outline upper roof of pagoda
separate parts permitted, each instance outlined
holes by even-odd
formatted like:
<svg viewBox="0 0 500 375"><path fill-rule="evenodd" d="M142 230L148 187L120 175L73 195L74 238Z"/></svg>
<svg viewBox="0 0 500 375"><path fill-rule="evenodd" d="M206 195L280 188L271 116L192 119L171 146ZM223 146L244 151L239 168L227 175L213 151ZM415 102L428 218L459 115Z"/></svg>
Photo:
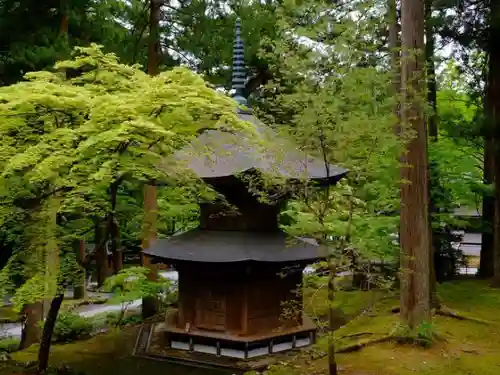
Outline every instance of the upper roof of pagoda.
<svg viewBox="0 0 500 375"><path fill-rule="evenodd" d="M259 121L248 107L247 101L243 94L246 80L244 60L244 49L241 37L240 20L236 20L236 39L234 45L233 70L232 81L233 97L240 106L238 113L239 118L253 125L260 139L250 139L243 134L219 130L208 130L199 135L192 143L177 153L176 158L187 163L187 167L193 171L199 177L205 179L213 179L231 176L250 171L260 171L272 176L288 179L315 180L331 183L335 183L347 173L346 169L326 163L322 160L299 150L297 145L281 136L275 130Z"/></svg>
<svg viewBox="0 0 500 375"><path fill-rule="evenodd" d="M187 166L201 178L206 179L231 176L244 172L255 170L277 177L292 179L327 180L334 183L347 174L346 169L334 165L326 164L319 159L300 151L293 143L279 136L277 132L259 122L249 111L240 111L239 116L242 120L247 121L253 125L261 138L262 142L250 141L241 134L215 130L207 130L199 136L188 146L177 153L177 157L187 162Z"/></svg>

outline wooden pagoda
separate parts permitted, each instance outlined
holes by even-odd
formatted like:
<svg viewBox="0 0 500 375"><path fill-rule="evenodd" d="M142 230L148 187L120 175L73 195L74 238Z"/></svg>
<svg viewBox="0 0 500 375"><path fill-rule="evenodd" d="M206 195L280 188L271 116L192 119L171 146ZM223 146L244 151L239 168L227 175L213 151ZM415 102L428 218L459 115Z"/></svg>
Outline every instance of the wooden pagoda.
<svg viewBox="0 0 500 375"><path fill-rule="evenodd" d="M314 342L316 327L302 312L302 298L299 292L304 267L325 255L314 241L300 238L290 239L279 229L278 217L286 196L282 195L273 200L264 202L251 192L244 177L262 172L288 179L311 179L333 184L346 174L346 170L303 155L286 144L254 118L250 110L241 108L239 115L243 120L251 122L263 136L274 138L273 148L261 149L257 155L254 147L247 144L237 135L213 131L204 132L190 147L178 154L196 174L223 196L232 206L237 207L237 212L221 203L200 203L201 218L199 228L162 240L158 240L143 251L146 256L173 265L179 273L178 288L178 310L167 317L163 327L170 348L236 358L247 359L308 345ZM247 104L242 94L245 77L243 61L243 47L238 19L237 23L233 75L234 98L242 105ZM210 147L210 153L206 152L206 146Z"/></svg>

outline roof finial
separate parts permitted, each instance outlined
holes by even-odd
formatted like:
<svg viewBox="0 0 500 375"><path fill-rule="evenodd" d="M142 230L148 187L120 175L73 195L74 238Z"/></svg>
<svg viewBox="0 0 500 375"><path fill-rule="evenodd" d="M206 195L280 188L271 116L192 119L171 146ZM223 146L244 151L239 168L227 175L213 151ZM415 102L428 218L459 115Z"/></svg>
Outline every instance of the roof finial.
<svg viewBox="0 0 500 375"><path fill-rule="evenodd" d="M237 20L236 18L235 33L236 38L235 38L233 50L233 57L232 80L232 89L234 90L233 97L239 104L243 105L247 105L247 101L244 95L244 90L246 81L246 77L244 59L244 47L243 42L241 38L241 20L238 16Z"/></svg>

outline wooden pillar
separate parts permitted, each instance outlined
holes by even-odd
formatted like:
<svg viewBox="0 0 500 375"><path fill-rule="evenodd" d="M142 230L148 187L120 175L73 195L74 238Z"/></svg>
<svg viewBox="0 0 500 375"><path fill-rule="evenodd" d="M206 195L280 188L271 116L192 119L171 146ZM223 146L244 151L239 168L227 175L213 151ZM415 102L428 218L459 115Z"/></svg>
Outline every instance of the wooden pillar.
<svg viewBox="0 0 500 375"><path fill-rule="evenodd" d="M248 314L249 304L248 297L249 299L248 283L244 283L242 292L243 296L242 304L241 319L241 333L244 335L248 333Z"/></svg>

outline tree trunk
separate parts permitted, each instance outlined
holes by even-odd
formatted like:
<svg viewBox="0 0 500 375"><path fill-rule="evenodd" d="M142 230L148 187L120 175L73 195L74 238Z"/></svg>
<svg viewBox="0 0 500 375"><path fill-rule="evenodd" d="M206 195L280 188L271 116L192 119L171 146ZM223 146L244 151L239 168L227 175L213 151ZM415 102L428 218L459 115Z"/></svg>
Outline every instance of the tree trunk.
<svg viewBox="0 0 500 375"><path fill-rule="evenodd" d="M150 28L148 50L148 74L152 76L158 74L159 62L159 34L160 2L157 0L150 0ZM156 239L157 204L156 191L156 186L152 185L147 185L144 189L144 230L142 244L142 249L148 248L152 241ZM156 314L158 310L158 299L154 297L143 298L142 305L142 314L145 319ZM141 262L142 266L150 268L151 271L149 277L154 280L156 277L155 269L151 265L147 257L141 254Z"/></svg>
<svg viewBox="0 0 500 375"><path fill-rule="evenodd" d="M393 95L397 97L397 103L394 109L394 112L397 119L395 129L397 135L400 131L400 126L399 122L400 116L400 101L398 96L401 94L401 70L400 49L399 26L398 22L397 5L396 0L388 0L388 9L389 37L389 47L391 55L392 81L392 87Z"/></svg>
<svg viewBox="0 0 500 375"><path fill-rule="evenodd" d="M43 319L43 302L36 302L38 303L29 304L24 307L23 311L24 319L19 348L21 350L26 348L33 344L38 343L40 339L40 328L39 324Z"/></svg>
<svg viewBox="0 0 500 375"><path fill-rule="evenodd" d="M401 168L401 178L408 183L402 183L401 192L400 238L402 275L401 280L401 317L404 323L413 329L423 322L430 320L430 298L429 294L430 266L430 238L428 201L428 177L427 130L424 118L424 89L425 65L423 56L424 48L424 4L422 0L402 0L402 47L403 51L402 68L402 86L404 93L402 113L402 122L404 129L408 128L414 132L413 137L409 142L407 152L402 159L407 165Z"/></svg>
<svg viewBox="0 0 500 375"><path fill-rule="evenodd" d="M42 337L38 354L38 361L37 374L44 374L48 368L49 358L51 343L55 325L60 308L64 297L63 293L57 295L51 302L49 311L46 318L43 330Z"/></svg>
<svg viewBox="0 0 500 375"><path fill-rule="evenodd" d="M329 267L328 290L328 322L329 320L328 329L328 361L329 375L337 375L338 371L335 354L334 333L336 322L336 314L334 306L335 294L335 286L336 268L334 259L328 259Z"/></svg>
<svg viewBox="0 0 500 375"><path fill-rule="evenodd" d="M427 118L429 129L429 137L432 143L438 140L437 107L437 88L435 74L435 65L434 61L435 45L434 41L435 37L432 16L432 8L433 0L426 0L425 5L425 30L426 38L425 51L426 61L427 103L430 108L430 112ZM432 308L438 308L440 304L437 294L436 275L436 265L434 261L436 252L440 252L439 245L439 233L436 233L432 224L434 215L438 209L431 198L431 192L429 189L429 227L431 239L430 264L430 303ZM431 181L427 182L430 190L432 186ZM435 181L435 186L439 186L439 181ZM428 173L429 178L432 178L432 174Z"/></svg>
<svg viewBox="0 0 500 375"><path fill-rule="evenodd" d="M85 256L85 240L79 240L75 241L75 245L77 256L77 262L81 269L81 276L75 283L73 287L73 299L87 299L86 283L86 279Z"/></svg>
<svg viewBox="0 0 500 375"><path fill-rule="evenodd" d="M68 4L67 0L60 0L60 11L61 17L60 28L60 32L63 37L68 38L69 21L68 12L69 14Z"/></svg>
<svg viewBox="0 0 500 375"><path fill-rule="evenodd" d="M435 42L434 29L432 17L432 8L433 0L426 0L425 5L425 36L426 40L425 49L426 62L427 82L427 101L431 111L428 117L429 138L433 141L437 140L438 134L437 111L437 86L436 84L434 55L435 51Z"/></svg>
<svg viewBox="0 0 500 375"><path fill-rule="evenodd" d="M96 259L97 277L97 281L98 287L103 286L106 279L109 273L109 268L108 257L106 247L106 241L108 237L107 232L107 222L103 222L96 225L95 234L95 251Z"/></svg>
<svg viewBox="0 0 500 375"><path fill-rule="evenodd" d="M493 254L493 246L494 242L493 229L495 213L495 201L494 197L488 194L484 194L482 198L482 236L480 256L479 277L484 278L484 279L493 277L493 265L494 261ZM493 163L494 145L492 139L490 127L488 125L489 121L487 118L485 126L483 165L483 181L485 185L489 185L493 183L494 172ZM487 94L485 100L485 110L487 111L489 107L488 103Z"/></svg>
<svg viewBox="0 0 500 375"><path fill-rule="evenodd" d="M144 219L145 223L142 243L142 248L147 249L156 238L157 205L156 186L146 185L144 189L144 206L145 212ZM142 303L142 316L145 318L155 315L158 311L158 299L154 297L144 297ZM150 263L150 259L142 253L141 256L141 265L150 269L150 272L148 276L150 280L156 280L156 268Z"/></svg>
<svg viewBox="0 0 500 375"><path fill-rule="evenodd" d="M122 179L118 179L118 180L112 183L110 187L110 191L111 211L108 217L108 230L110 235L111 245L111 249L113 264L113 273L118 273L123 267L122 256L121 252L119 248L119 226L115 218L116 207L117 201L118 189Z"/></svg>
<svg viewBox="0 0 500 375"><path fill-rule="evenodd" d="M500 49L495 45L500 37L500 4L494 0L490 4L490 24L489 47L489 60L488 83L487 88L489 92L488 97L490 111L489 122L493 130L493 134L494 154L493 158L495 191L494 196L495 201L494 206L495 210L494 229L494 242L493 253L494 263L493 285L500 287Z"/></svg>
<svg viewBox="0 0 500 375"><path fill-rule="evenodd" d="M147 70L148 74L153 76L158 74L159 68L159 55L160 49L159 26L161 5L161 1L157 0L150 0L149 34L148 51L148 55Z"/></svg>

